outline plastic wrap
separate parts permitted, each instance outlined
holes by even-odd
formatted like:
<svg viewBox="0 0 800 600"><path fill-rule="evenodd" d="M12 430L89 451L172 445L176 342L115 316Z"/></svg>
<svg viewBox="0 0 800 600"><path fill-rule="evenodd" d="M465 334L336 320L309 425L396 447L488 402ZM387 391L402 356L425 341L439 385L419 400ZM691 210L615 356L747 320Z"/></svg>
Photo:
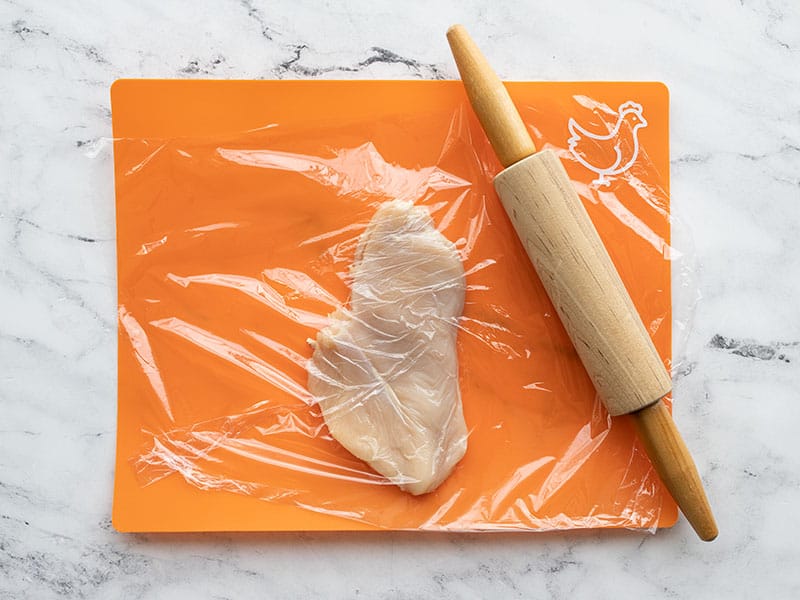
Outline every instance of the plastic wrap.
<svg viewBox="0 0 800 600"><path fill-rule="evenodd" d="M652 528L673 523L677 512L624 417L611 419L597 396L493 190L491 181L500 168L457 82L314 82L325 104L307 102L310 86L261 82L271 100L248 128L203 131L115 127L119 279L120 426L117 501L123 504L120 469L131 471L140 490L201 502L179 488L245 496L269 506L294 507L289 528L303 528L303 510L331 517L320 528L348 528L348 521L376 528L486 530L597 527ZM667 366L671 367L671 268L681 256L670 244L666 89L658 84L519 84L510 87L538 147L555 150L565 165ZM232 528L207 516L193 525L164 522L119 527L155 529ZM137 81L116 89L115 120L134 104ZM625 103L632 94L647 121L638 127L627 122ZM602 161L624 154L632 161L616 174ZM211 82L171 82L175 85L215 85ZM129 135L138 131L175 135Z"/></svg>

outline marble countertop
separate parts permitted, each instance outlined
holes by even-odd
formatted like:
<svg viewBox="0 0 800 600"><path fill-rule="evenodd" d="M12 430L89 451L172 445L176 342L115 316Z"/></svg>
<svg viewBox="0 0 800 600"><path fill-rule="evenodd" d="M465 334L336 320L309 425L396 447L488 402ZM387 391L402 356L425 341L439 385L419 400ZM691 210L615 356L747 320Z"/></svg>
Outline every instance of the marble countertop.
<svg viewBox="0 0 800 600"><path fill-rule="evenodd" d="M788 598L800 596L800 455L797 442L800 425L800 254L796 251L800 201L800 13L793 2L692 3L622 2L607 8L590 0L564 3L414 2L201 1L139 2L1 0L0 5L0 437L0 598L424 598ZM457 76L443 34L452 21L465 22L505 79L662 80L671 90L673 212L692 232L699 296L686 341L685 358L675 380L676 418L703 474L722 534L713 544L699 543L685 521L655 535L610 531L522 535L434 534L122 535L110 523L114 452L116 332L114 222L109 85L119 77L298 78L451 78ZM677 288L676 311L687 311L695 296Z"/></svg>

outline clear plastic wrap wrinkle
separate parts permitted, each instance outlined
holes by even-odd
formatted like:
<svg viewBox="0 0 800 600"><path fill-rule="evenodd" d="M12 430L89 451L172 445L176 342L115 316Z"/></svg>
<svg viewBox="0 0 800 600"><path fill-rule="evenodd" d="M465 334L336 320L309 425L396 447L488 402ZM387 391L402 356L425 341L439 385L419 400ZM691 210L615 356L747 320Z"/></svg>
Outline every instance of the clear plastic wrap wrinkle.
<svg viewBox="0 0 800 600"><path fill-rule="evenodd" d="M599 399L494 191L492 181L501 168L458 86L430 84L401 102L388 92L366 118L333 116L347 109L346 86L332 86L330 116L322 110L305 120L265 116L272 125L235 134L116 139L119 274L120 418L130 432L122 447L137 489L175 495L184 487L207 496L231 494L268 509L277 505L381 529L500 530L623 527L651 529L674 521L675 509L625 417L611 419ZM538 147L554 149L567 170L667 367L672 367L671 273L676 268L683 284L690 281L685 255L672 246L669 200L666 91L653 84L574 84L512 84L511 90ZM631 167L602 181L569 149L567 125L572 117L593 132L621 130L619 105L633 92L648 116ZM604 89L619 101L594 97Z"/></svg>

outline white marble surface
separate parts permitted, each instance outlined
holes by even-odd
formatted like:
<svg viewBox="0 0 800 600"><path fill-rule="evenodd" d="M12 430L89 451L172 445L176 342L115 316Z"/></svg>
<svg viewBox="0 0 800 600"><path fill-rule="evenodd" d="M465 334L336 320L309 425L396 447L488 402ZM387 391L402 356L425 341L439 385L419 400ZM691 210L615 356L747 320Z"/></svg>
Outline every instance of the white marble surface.
<svg viewBox="0 0 800 600"><path fill-rule="evenodd" d="M800 10L795 2L616 2L612 8L593 1L539 3L462 1L449 4L387 0L354 2L223 0L216 2L0 0L0 598L379 598L800 598L800 435L800 257L797 240L800 212ZM685 522L654 536L625 532L518 535L121 535L110 527L115 417L115 298L112 157L102 139L110 136L109 85L118 77L288 78L292 77L427 78L456 76L443 35L453 20L466 23L504 77L522 79L659 79L672 88L673 211L693 230L701 296L688 339L687 358L676 380L676 417L703 473L722 531L714 544L699 543ZM676 307L685 309L691 297L679 294Z"/></svg>

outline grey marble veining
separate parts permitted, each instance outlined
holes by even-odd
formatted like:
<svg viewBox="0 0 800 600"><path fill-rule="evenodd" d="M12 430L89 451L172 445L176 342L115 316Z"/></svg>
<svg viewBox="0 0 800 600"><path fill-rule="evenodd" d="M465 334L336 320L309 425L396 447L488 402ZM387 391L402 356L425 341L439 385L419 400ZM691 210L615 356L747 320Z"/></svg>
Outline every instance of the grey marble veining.
<svg viewBox="0 0 800 600"><path fill-rule="evenodd" d="M546 3L492 2L292 1L140 2L0 0L0 598L420 598L791 598L800 596L800 455L797 441L800 428L800 257L797 239L800 213L800 11L795 2L591 2ZM307 78L450 78L456 75L443 34L454 20L465 23L506 79L640 79L665 81L671 89L673 212L690 232L695 288L676 287L676 309L686 329L683 357L675 375L676 418L704 476L720 525L721 537L710 546L697 541L685 521L654 536L625 532L585 532L531 535L347 534L215 535L120 535L109 525L115 422L115 330L114 219L108 87L118 77Z"/></svg>

